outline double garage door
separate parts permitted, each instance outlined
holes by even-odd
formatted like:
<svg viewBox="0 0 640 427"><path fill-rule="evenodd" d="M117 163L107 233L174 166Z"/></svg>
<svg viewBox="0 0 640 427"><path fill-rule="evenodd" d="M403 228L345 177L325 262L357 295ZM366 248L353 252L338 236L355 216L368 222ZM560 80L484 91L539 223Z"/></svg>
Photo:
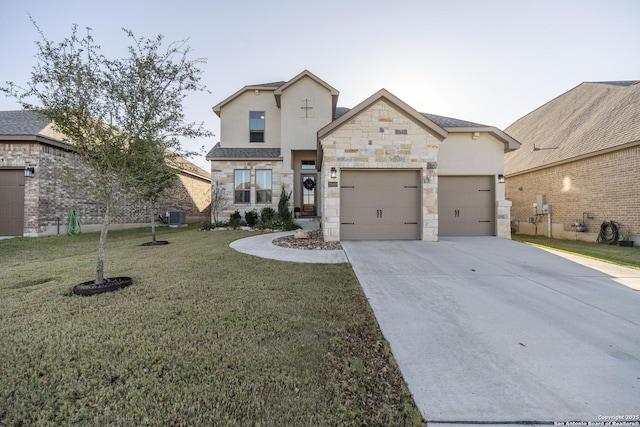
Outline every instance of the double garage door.
<svg viewBox="0 0 640 427"><path fill-rule="evenodd" d="M420 171L388 170L383 171L367 170L342 170L341 175L340 230L341 240L419 240L421 236L421 186ZM494 235L492 176L473 176L471 177L438 177L439 231L439 236L472 235Z"/></svg>

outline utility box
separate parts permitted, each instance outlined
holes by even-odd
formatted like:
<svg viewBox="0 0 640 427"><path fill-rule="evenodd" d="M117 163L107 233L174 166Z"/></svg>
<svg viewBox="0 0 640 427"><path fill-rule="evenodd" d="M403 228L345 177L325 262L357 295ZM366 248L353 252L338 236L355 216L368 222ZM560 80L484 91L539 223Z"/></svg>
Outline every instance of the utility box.
<svg viewBox="0 0 640 427"><path fill-rule="evenodd" d="M543 214L543 206L546 205L546 196L544 195L537 195L536 198L536 204L534 205L536 208L536 214Z"/></svg>
<svg viewBox="0 0 640 427"><path fill-rule="evenodd" d="M170 211L166 211L166 214L168 225L182 225L186 224L186 213L185 211L177 210L172 210Z"/></svg>
<svg viewBox="0 0 640 427"><path fill-rule="evenodd" d="M552 213L552 205L548 205L546 204L542 206L542 212L543 214L547 214L551 215Z"/></svg>

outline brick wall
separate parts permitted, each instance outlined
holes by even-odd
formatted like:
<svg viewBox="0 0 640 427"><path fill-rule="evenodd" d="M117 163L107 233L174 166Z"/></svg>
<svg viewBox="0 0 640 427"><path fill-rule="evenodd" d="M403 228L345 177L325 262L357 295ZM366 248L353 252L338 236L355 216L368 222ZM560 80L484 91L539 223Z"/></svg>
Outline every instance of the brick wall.
<svg viewBox="0 0 640 427"><path fill-rule="evenodd" d="M24 232L26 236L66 233L66 228L69 211L74 208L78 213L84 232L98 228L94 226L102 223L104 206L91 200L83 191L89 176L89 170L73 152L49 145L32 142L15 143L0 143L0 166L16 166L35 165L35 173L33 177L25 179L25 223ZM210 182L206 179L180 173L178 183L159 203L159 212L163 214L165 209L180 209L187 211L187 218L194 222L208 219L210 212ZM136 225L147 225L151 212L148 202L138 200L121 204L112 215L113 228Z"/></svg>
<svg viewBox="0 0 640 427"><path fill-rule="evenodd" d="M552 205L552 233L554 237L595 241L602 222L612 220L622 223L625 230L629 230L634 236L636 243L640 243L640 145L630 148L600 155L534 172L508 177L506 181L506 197L513 202L511 217L519 222L519 232L533 235L536 231L536 225L527 223L527 219L533 216L532 204L536 202L536 194L546 194L546 203ZM576 233L571 224L577 220L582 221L584 212L588 212L593 219L584 218L588 229L587 233ZM542 223L537 224L537 234L547 235L548 230L545 217Z"/></svg>
<svg viewBox="0 0 640 427"><path fill-rule="evenodd" d="M162 215L167 210L185 210L188 223L192 223L204 221L209 221L211 213L211 183L209 179L205 179L191 174L181 173L177 175L176 184L166 192L164 196L158 203L158 210Z"/></svg>

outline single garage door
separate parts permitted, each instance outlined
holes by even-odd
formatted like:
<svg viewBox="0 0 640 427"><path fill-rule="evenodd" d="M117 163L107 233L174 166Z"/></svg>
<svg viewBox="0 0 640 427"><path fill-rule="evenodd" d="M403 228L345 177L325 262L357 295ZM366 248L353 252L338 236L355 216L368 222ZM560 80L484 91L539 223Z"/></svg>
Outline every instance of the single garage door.
<svg viewBox="0 0 640 427"><path fill-rule="evenodd" d="M439 236L477 236L494 235L494 207L493 176L467 176L445 177L438 177Z"/></svg>
<svg viewBox="0 0 640 427"><path fill-rule="evenodd" d="M25 190L24 169L18 170L0 170L0 236L22 236L24 225L24 198Z"/></svg>
<svg viewBox="0 0 640 427"><path fill-rule="evenodd" d="M372 170L356 171L343 170L341 174L340 229L341 240L407 240L420 239L421 198L420 171L376 171Z"/></svg>

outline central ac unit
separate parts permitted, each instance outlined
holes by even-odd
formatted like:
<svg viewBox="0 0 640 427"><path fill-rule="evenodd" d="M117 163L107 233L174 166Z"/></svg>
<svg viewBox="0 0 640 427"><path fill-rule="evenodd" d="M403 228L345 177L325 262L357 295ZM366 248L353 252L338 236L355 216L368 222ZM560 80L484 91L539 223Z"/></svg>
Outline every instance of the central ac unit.
<svg viewBox="0 0 640 427"><path fill-rule="evenodd" d="M168 225L182 225L186 224L186 213L185 211L177 210L166 211L166 216L168 221Z"/></svg>

